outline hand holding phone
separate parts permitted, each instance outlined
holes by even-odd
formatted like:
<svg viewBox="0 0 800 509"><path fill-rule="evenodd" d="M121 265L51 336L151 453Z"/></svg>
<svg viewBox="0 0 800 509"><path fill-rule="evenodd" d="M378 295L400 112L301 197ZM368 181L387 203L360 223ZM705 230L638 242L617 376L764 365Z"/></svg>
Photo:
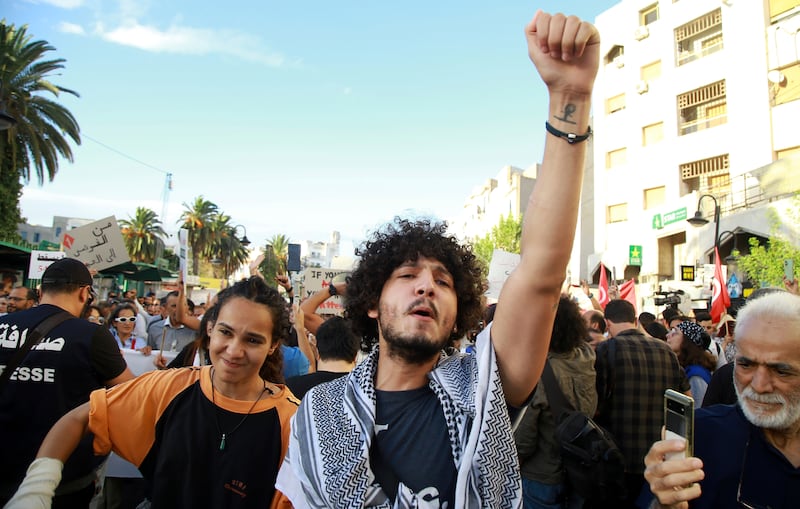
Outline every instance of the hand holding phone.
<svg viewBox="0 0 800 509"><path fill-rule="evenodd" d="M787 281L793 282L795 278L794 273L794 259L786 259L783 261L784 269L784 276Z"/></svg>
<svg viewBox="0 0 800 509"><path fill-rule="evenodd" d="M665 456L667 460L678 458L683 458L693 456L694 428L694 400L690 397L671 389L667 389L664 395L665 431L665 439L684 439L686 443L685 451L670 453Z"/></svg>

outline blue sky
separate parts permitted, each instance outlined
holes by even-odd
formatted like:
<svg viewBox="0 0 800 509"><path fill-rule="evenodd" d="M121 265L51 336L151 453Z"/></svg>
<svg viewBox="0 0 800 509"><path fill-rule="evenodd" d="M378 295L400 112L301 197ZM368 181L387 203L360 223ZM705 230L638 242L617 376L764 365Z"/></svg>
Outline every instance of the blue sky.
<svg viewBox="0 0 800 509"><path fill-rule="evenodd" d="M81 97L63 96L61 100L76 116L83 135L82 144L74 149L75 162L62 161L56 179L39 187L35 181L25 188L21 203L23 215L32 223L49 225L53 215L126 218L142 205L162 213L165 172L174 174L164 219L166 229L173 232L183 204L200 195L216 203L260 245L273 234L284 233L295 242L328 239L332 230L340 230L345 248L395 215L429 215L442 219L457 217L469 193L508 164L525 168L541 159L547 96L528 57L522 29L538 8L576 14L589 20L618 2L610 0L512 1L442 0L304 2L175 0L2 0L6 22L26 25L34 40L46 40L57 49L49 55L67 59L65 70L51 81L79 92Z"/></svg>

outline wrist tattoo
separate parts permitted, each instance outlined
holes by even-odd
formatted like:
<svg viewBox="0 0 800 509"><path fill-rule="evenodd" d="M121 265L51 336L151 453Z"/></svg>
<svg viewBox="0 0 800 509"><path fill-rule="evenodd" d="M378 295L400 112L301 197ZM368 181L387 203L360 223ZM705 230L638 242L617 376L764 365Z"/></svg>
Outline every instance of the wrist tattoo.
<svg viewBox="0 0 800 509"><path fill-rule="evenodd" d="M575 105L569 102L564 108L563 117L554 116L555 119L571 124L577 124L570 119L577 109Z"/></svg>

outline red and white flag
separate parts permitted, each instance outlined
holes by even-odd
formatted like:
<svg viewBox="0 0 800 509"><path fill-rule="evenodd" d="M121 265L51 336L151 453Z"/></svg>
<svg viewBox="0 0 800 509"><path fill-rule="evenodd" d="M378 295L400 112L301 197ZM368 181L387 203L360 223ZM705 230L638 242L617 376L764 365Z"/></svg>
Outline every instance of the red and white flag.
<svg viewBox="0 0 800 509"><path fill-rule="evenodd" d="M638 309L636 293L635 282L633 278L620 285L619 289L620 299L626 300L630 302L638 314Z"/></svg>
<svg viewBox="0 0 800 509"><path fill-rule="evenodd" d="M598 288L598 296L597 301L604 310L606 306L610 299L608 295L608 287L607 274L604 266L601 262L600 267L600 274Z"/></svg>
<svg viewBox="0 0 800 509"><path fill-rule="evenodd" d="M723 275L717 246L715 248L715 267L714 276L712 280L712 291L711 308L710 312L713 323L718 323L723 315L727 312L727 308L730 307L731 303Z"/></svg>

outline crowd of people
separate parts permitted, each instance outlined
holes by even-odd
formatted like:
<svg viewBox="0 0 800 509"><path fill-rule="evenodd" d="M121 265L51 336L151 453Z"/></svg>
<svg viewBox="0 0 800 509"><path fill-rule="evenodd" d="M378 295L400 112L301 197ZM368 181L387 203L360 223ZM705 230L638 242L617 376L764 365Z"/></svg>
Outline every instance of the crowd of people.
<svg viewBox="0 0 800 509"><path fill-rule="evenodd" d="M252 264L251 276L225 289L204 306L192 306L182 285L159 299L130 292L106 307L98 305L89 270L73 258L56 261L44 271L40 293L15 287L6 302L11 313L0 317L0 428L16 440L0 449L0 502L10 509L87 507L93 498L104 507L568 508L619 507L792 507L800 498L800 302L796 279L770 294L752 297L738 314L715 321L700 311L689 317L669 307L658 317L618 298L584 311L562 289L573 240L562 232L575 230L589 127L590 102L599 60L599 35L593 25L575 17L538 12L525 29L529 55L550 96L542 166L523 220L520 262L507 279L496 303L487 307L483 268L471 249L449 234L445 223L398 218L375 231L356 251L360 261L348 278L296 303L286 275L267 282ZM624 488L600 501L581 498L565 478L554 416L540 375L547 364L568 403L610 431L624 457ZM694 450L680 459L669 454L686 449L685 440L662 440L664 393L668 388L693 397L697 405ZM98 496L103 461L112 451L136 467L143 478L131 490L109 478ZM121 352L132 349L152 358L152 370L134 378ZM333 295L344 296L345 317L325 318L317 310ZM176 352L169 363L163 352Z"/></svg>

